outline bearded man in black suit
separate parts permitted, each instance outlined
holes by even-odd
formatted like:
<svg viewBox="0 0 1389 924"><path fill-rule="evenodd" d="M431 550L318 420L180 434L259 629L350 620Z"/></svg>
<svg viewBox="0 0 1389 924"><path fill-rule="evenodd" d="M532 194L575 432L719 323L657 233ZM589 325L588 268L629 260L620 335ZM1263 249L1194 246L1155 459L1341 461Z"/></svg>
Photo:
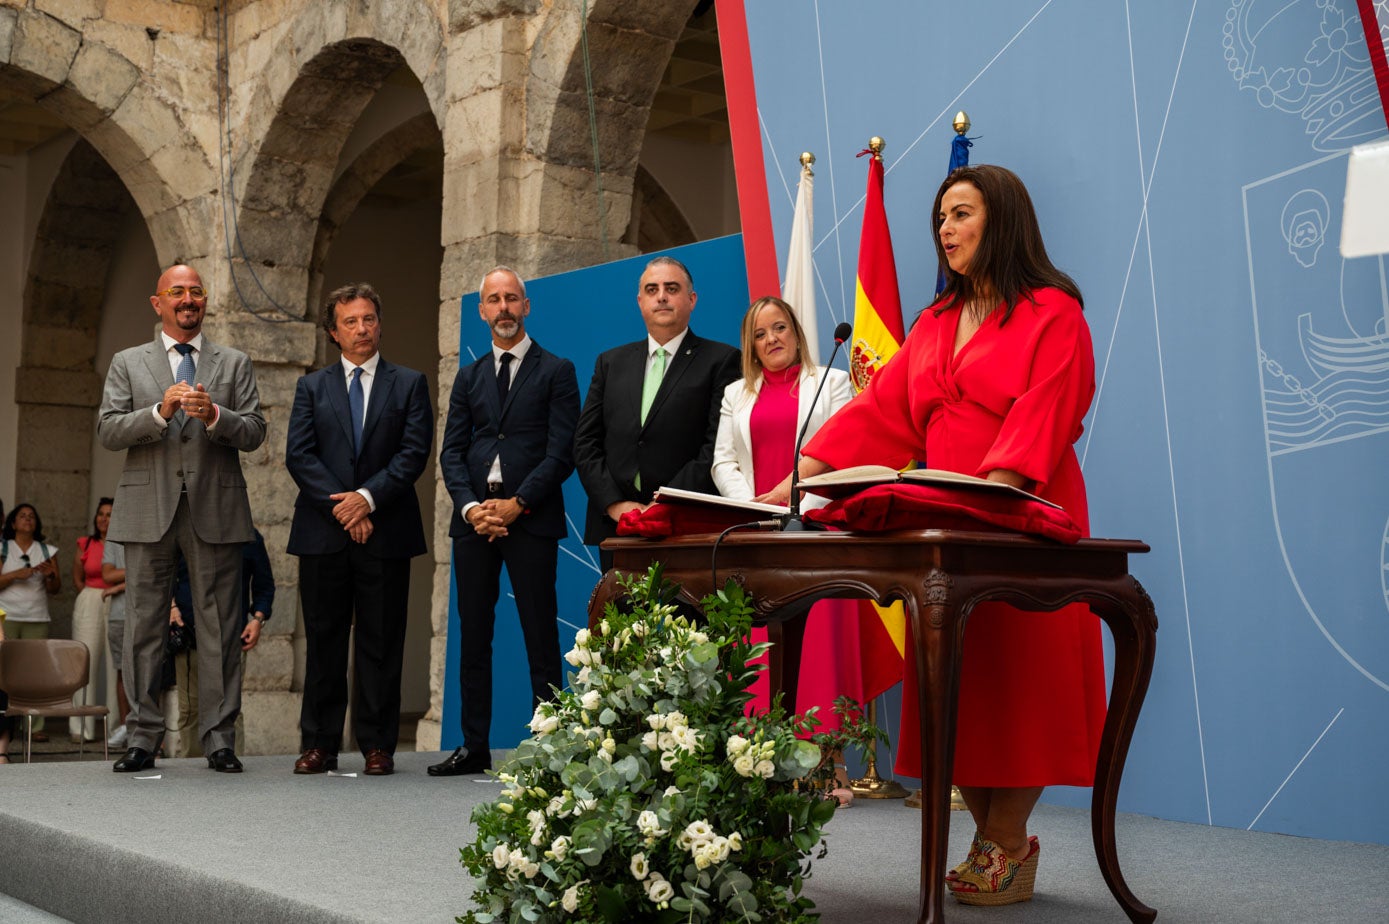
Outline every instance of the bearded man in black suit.
<svg viewBox="0 0 1389 924"><path fill-rule="evenodd" d="M492 332L492 350L459 372L452 389L440 459L441 473L455 509L451 524L460 628L460 719L464 743L442 762L427 768L432 777L480 773L491 767L489 738L492 706L492 643L501 568L505 566L510 577L527 654L533 706L562 684L555 581L559 540L568 535L561 486L573 469L573 434L580 408L574 363L547 351L527 335L524 321L531 311L523 280L510 268L499 265L484 275L480 289L479 315Z"/></svg>

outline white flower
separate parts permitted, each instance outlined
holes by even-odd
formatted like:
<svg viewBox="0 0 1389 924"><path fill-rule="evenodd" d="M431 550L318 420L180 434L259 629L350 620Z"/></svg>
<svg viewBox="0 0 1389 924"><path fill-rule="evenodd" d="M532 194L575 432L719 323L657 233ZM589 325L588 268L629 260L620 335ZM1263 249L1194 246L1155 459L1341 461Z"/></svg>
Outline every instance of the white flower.
<svg viewBox="0 0 1389 924"><path fill-rule="evenodd" d="M670 733L676 745L688 751L693 751L697 749L699 745L699 733L695 731L688 726L682 726Z"/></svg>
<svg viewBox="0 0 1389 924"><path fill-rule="evenodd" d="M663 793L663 798L669 798L673 796L681 794L681 790L677 787L673 786L669 786Z"/></svg>
<svg viewBox="0 0 1389 924"><path fill-rule="evenodd" d="M589 653L584 649L575 648L571 650L564 655L566 661L572 666L578 667L582 664L588 664L590 661Z"/></svg>
<svg viewBox="0 0 1389 924"><path fill-rule="evenodd" d="M558 797L551 798L546 807L545 811L548 816L555 816L561 814L564 802L564 798Z"/></svg>
<svg viewBox="0 0 1389 924"><path fill-rule="evenodd" d="M575 636L574 643L576 647L583 648L588 646L591 636L588 629L584 628L578 630Z"/></svg>
<svg viewBox="0 0 1389 924"><path fill-rule="evenodd" d="M584 710L592 711L596 710L601 703L601 694L596 690L590 690L581 696L581 705Z"/></svg>
<svg viewBox="0 0 1389 924"><path fill-rule="evenodd" d="M557 716L549 714L543 714L538 710L529 725L532 732L539 736L543 736L552 733L558 729L560 725L560 721Z"/></svg>
<svg viewBox="0 0 1389 924"><path fill-rule="evenodd" d="M740 833L736 831L728 834L728 844L730 849L735 852L740 851L742 847L742 838Z"/></svg>
<svg viewBox="0 0 1389 924"><path fill-rule="evenodd" d="M697 630L690 633L690 640L695 644L701 645L708 642L708 637L706 633Z"/></svg>
<svg viewBox="0 0 1389 924"><path fill-rule="evenodd" d="M650 810L644 810L638 815L637 826L642 835L649 838L660 837L668 832L660 826L659 818L655 812Z"/></svg>
<svg viewBox="0 0 1389 924"><path fill-rule="evenodd" d="M687 830L676 837L676 845L682 850L690 850L694 844L693 840Z"/></svg>
<svg viewBox="0 0 1389 924"><path fill-rule="evenodd" d="M677 761L678 757L677 751L663 751L660 760L660 765L663 771L668 772L672 771Z"/></svg>
<svg viewBox="0 0 1389 924"><path fill-rule="evenodd" d="M569 836L562 835L555 838L551 843L549 853L557 861L564 861L571 843Z"/></svg>
<svg viewBox="0 0 1389 924"><path fill-rule="evenodd" d="M659 749L659 733L653 730L643 734L641 741L642 747L648 751L655 751Z"/></svg>
<svg viewBox="0 0 1389 924"><path fill-rule="evenodd" d="M581 685L585 685L590 682L591 668L585 665L578 673L576 676L576 684Z"/></svg>
<svg viewBox="0 0 1389 924"><path fill-rule="evenodd" d="M610 735L602 741L601 748L610 755L615 753L616 744L614 739Z"/></svg>
<svg viewBox="0 0 1389 924"><path fill-rule="evenodd" d="M688 726L688 719L683 713L676 711L666 715L667 727L672 729L676 726Z"/></svg>
<svg viewBox="0 0 1389 924"><path fill-rule="evenodd" d="M660 904L668 901L674 897L674 890L672 885L657 873L653 872L650 879L644 884L648 897L652 902Z"/></svg>
<svg viewBox="0 0 1389 924"><path fill-rule="evenodd" d="M765 779L769 779L775 774L775 766L772 761L763 759L757 762L754 769L757 774Z"/></svg>
<svg viewBox="0 0 1389 924"><path fill-rule="evenodd" d="M565 912L572 913L577 910L579 898L578 898L580 886L585 882L577 883L566 890L563 894L561 901L561 905Z"/></svg>
<svg viewBox="0 0 1389 924"><path fill-rule="evenodd" d="M666 726L667 716L658 713L658 714L649 715L646 720L651 729L656 730L661 730Z"/></svg>
<svg viewBox="0 0 1389 924"><path fill-rule="evenodd" d="M685 828L685 832L695 844L703 843L710 840L714 837L714 831L709 822L705 818L689 823Z"/></svg>
<svg viewBox="0 0 1389 924"><path fill-rule="evenodd" d="M746 753L741 753L733 761L733 765L735 770L740 776L747 777L753 776L755 771L755 762L752 756Z"/></svg>
<svg viewBox="0 0 1389 924"><path fill-rule="evenodd" d="M741 736L735 734L728 738L726 744L726 749L729 756L734 757L741 754L749 748L750 742Z"/></svg>
<svg viewBox="0 0 1389 924"><path fill-rule="evenodd" d="M492 855L493 863L498 870L506 868L509 862L510 856L509 849L506 844L498 844L493 848Z"/></svg>
<svg viewBox="0 0 1389 924"><path fill-rule="evenodd" d="M631 872L634 878L639 881L643 880L648 876L649 869L646 857L644 852L638 852L632 856L630 863Z"/></svg>

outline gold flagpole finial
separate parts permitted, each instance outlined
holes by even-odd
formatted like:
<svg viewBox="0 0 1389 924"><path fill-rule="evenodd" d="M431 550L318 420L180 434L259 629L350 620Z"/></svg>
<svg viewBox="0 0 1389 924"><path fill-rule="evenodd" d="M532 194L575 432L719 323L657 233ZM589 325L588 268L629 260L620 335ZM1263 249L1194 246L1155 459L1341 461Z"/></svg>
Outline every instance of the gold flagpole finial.
<svg viewBox="0 0 1389 924"><path fill-rule="evenodd" d="M814 175L812 167L816 160L815 155L811 152L802 152L799 158L800 163L808 172L812 176Z"/></svg>
<svg viewBox="0 0 1389 924"><path fill-rule="evenodd" d="M868 147L872 153L874 158L878 160L882 160L882 152L885 147L885 143L884 139L878 136L874 136L869 140Z"/></svg>
<svg viewBox="0 0 1389 924"><path fill-rule="evenodd" d="M955 114L952 125L957 134L961 135L965 135L971 127L971 121L966 111L960 110Z"/></svg>

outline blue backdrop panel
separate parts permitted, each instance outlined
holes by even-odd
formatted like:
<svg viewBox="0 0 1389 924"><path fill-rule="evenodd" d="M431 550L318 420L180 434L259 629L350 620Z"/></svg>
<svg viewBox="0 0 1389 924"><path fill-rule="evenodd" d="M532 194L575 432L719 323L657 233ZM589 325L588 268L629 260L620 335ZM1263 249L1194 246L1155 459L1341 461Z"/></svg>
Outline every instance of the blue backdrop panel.
<svg viewBox="0 0 1389 924"><path fill-rule="evenodd" d="M574 361L582 393L586 394L598 354L610 348L646 337L636 300L638 282L646 262L659 254L651 254L526 282L532 309L526 325L529 335L549 351ZM691 270L698 298L690 326L703 337L737 344L740 320L749 303L741 237L736 235L661 252L678 258ZM525 726L531 717L529 680L523 642L510 585L524 576L504 574L494 637L494 705L490 745L509 749L529 733ZM588 599L599 575L597 550L581 543L586 497L576 474L565 482L564 493L570 535L561 542L557 582L562 651L571 649L574 633L585 625ZM443 702L442 743L446 750L460 745L458 676L459 648L469 640L459 638L456 587L451 581L446 671ZM460 364L468 364L491 349L490 333L478 315L478 293L464 295L461 305Z"/></svg>
<svg viewBox="0 0 1389 924"><path fill-rule="evenodd" d="M1078 449L1088 482L1094 533L1145 538L1155 550L1134 563L1161 617L1157 666L1125 775L1120 808L1193 822L1389 843L1389 622L1389 487L1383 474L1389 443L1389 290L1383 258L1342 260L1337 251L1348 148L1386 135L1355 0L1299 0L1097 4L1089 0L965 3L877 0L793 4L746 0L778 259L785 261L799 151L816 152L815 228L821 332L850 316L866 169L854 156L873 134L886 137L886 200L908 320L931 298L937 268L929 237L932 199L948 162L954 112L965 108L974 119L972 161L1009 165L1029 184L1052 257L1080 282L1095 343L1099 390ZM1075 802L1089 794L1054 790L1048 797Z"/></svg>

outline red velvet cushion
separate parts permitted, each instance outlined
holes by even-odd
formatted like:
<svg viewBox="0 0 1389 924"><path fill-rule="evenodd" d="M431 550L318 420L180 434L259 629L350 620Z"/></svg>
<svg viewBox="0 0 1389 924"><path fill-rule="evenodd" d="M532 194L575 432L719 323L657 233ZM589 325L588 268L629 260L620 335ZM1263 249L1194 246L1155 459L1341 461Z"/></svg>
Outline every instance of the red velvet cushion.
<svg viewBox="0 0 1389 924"><path fill-rule="evenodd" d="M757 514L735 509L710 506L656 503L644 510L630 510L619 519L616 530L618 535L662 539L673 536L721 532L729 527L758 519Z"/></svg>
<svg viewBox="0 0 1389 924"><path fill-rule="evenodd" d="M1002 530L1035 534L1072 545L1083 536L1066 511L1033 500L1003 494L933 485L899 483L874 486L823 508L805 511L804 519L849 530L871 532L916 529Z"/></svg>

